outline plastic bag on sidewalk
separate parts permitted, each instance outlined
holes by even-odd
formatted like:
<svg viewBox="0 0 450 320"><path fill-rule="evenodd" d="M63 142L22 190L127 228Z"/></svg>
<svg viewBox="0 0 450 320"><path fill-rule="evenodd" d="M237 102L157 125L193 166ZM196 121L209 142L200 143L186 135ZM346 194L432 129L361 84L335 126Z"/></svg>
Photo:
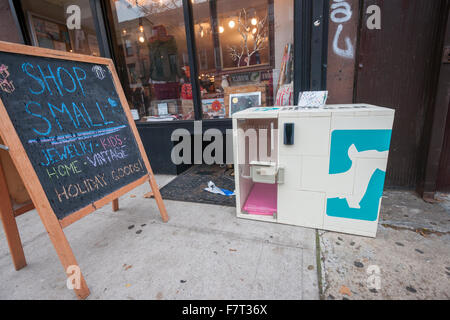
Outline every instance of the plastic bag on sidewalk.
<svg viewBox="0 0 450 320"><path fill-rule="evenodd" d="M226 196L231 196L235 195L235 194L234 190L233 192L226 189L223 189L218 187L211 181L208 182L208 187L206 188L204 188L204 190L212 193L219 194Z"/></svg>

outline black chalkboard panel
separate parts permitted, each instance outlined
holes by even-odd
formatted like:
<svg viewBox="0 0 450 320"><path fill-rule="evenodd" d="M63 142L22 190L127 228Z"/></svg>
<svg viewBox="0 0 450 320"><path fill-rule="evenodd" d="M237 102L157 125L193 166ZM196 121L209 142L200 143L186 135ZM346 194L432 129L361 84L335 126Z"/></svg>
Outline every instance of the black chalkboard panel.
<svg viewBox="0 0 450 320"><path fill-rule="evenodd" d="M116 90L111 72L106 65L96 65L91 63L72 61L13 53L0 52L0 97L16 130L56 216L61 219L79 210L142 177L148 173Z"/></svg>

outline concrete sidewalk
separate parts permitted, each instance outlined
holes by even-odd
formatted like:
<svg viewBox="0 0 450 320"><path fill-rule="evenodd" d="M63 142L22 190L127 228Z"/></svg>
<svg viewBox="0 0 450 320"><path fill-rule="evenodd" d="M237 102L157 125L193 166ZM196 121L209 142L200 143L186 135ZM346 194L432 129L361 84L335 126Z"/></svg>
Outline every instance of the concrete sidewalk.
<svg viewBox="0 0 450 320"><path fill-rule="evenodd" d="M142 197L149 189L147 183L120 199L120 211L114 213L109 205L64 229L91 291L90 299L319 299L316 259L316 245L315 230L283 225L236 219L234 208L165 200L170 219L167 224L162 223L154 200ZM64 271L36 211L32 211L17 218L28 266L20 271L14 271L2 227L0 231L0 299L75 299L74 293L66 288L66 279ZM158 183L161 187L175 177L157 176Z"/></svg>
<svg viewBox="0 0 450 320"><path fill-rule="evenodd" d="M450 283L450 195L441 195L441 201L433 204L426 203L413 192L403 191L385 191L383 198L379 228L375 239L324 231L274 224L235 218L235 208L165 200L170 219L167 224L162 223L154 200L143 198L150 188L147 184L120 198L120 211L114 213L109 205L70 226L65 231L91 290L90 299L357 299L449 299ZM32 211L17 219L28 263L27 267L19 271L14 270L3 232L0 227L0 299L76 299L74 293L66 288L66 277L51 243L36 212ZM372 288L367 270L376 267L380 288ZM157 180L161 187L175 177L158 175ZM316 263L318 255L321 262L318 269Z"/></svg>
<svg viewBox="0 0 450 320"><path fill-rule="evenodd" d="M437 196L442 200L432 204L425 202L413 192L405 191L389 191L384 193L381 211L381 218L376 238L374 239L323 231L319 231L321 256L323 299L446 299L450 299L450 197L446 195ZM374 286L374 277L378 277L380 286ZM370 273L371 270L378 273Z"/></svg>

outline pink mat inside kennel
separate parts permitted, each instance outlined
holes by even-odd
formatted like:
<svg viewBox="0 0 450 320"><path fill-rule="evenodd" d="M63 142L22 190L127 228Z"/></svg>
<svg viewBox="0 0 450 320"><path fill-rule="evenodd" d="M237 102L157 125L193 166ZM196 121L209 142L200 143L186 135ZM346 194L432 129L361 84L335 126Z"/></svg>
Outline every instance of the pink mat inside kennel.
<svg viewBox="0 0 450 320"><path fill-rule="evenodd" d="M244 205L243 209L250 214L259 215L272 215L277 212L277 184L255 183L254 184L251 191Z"/></svg>

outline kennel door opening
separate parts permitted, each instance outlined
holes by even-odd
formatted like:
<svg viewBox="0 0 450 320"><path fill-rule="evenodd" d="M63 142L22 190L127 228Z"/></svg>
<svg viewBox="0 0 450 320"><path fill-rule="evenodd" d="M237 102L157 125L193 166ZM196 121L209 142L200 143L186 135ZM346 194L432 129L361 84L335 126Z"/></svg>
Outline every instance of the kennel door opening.
<svg viewBox="0 0 450 320"><path fill-rule="evenodd" d="M277 212L277 173L278 167L277 163L278 137L277 131L278 127L277 119L248 119L239 123L240 135L239 142L244 144L241 149L243 164L239 164L239 175L242 209L242 213L253 215L270 216L275 217Z"/></svg>

